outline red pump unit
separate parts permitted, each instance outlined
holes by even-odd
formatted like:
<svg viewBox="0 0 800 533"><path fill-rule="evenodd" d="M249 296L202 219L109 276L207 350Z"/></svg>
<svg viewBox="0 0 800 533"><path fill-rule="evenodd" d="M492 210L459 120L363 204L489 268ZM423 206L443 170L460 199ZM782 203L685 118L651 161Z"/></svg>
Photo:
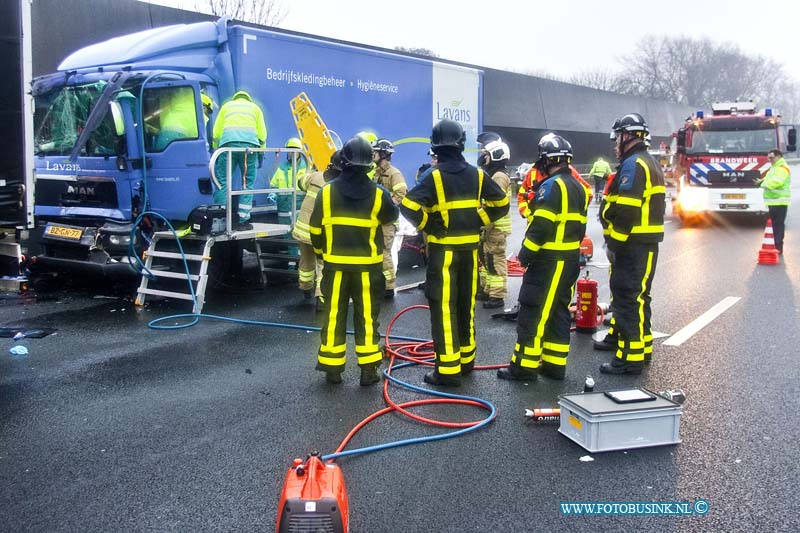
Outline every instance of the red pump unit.
<svg viewBox="0 0 800 533"><path fill-rule="evenodd" d="M598 316L598 281L589 278L589 272L587 271L585 277L578 279L576 286L577 297L575 318L576 328L577 332L591 333L595 332L599 323Z"/></svg>
<svg viewBox="0 0 800 533"><path fill-rule="evenodd" d="M324 463L318 453L312 453L306 460L296 459L287 474L278 508L277 527L278 533L304 532L345 533L349 532L349 508L347 492L343 476L339 466L332 462Z"/></svg>

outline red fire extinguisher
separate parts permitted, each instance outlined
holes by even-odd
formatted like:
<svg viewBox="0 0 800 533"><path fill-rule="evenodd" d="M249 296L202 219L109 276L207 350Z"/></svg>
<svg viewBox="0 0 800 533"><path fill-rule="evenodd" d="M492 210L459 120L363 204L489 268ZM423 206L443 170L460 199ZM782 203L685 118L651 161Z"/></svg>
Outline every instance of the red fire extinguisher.
<svg viewBox="0 0 800 533"><path fill-rule="evenodd" d="M598 281L589 278L589 272L587 271L584 277L577 280L577 295L575 321L576 325L576 332L592 333L597 330L598 322Z"/></svg>

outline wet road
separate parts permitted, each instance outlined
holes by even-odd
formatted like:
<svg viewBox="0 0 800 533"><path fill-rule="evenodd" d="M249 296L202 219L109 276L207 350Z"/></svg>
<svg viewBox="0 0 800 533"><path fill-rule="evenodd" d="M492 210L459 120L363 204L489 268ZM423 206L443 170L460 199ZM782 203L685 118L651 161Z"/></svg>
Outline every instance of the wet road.
<svg viewBox="0 0 800 533"><path fill-rule="evenodd" d="M574 334L566 381L540 380L536 384L507 383L484 371L466 380L460 392L488 399L498 407L498 419L488 427L465 437L340 460L349 488L352 532L558 531L584 529L608 531L795 531L800 506L795 496L800 443L798 345L800 333L800 207L790 206L785 255L778 267L755 265L764 225L730 217L707 227L682 228L671 218L661 250L653 294L654 330L672 335L726 297L742 299L680 346L656 345L653 364L640 376L603 376L596 369L609 355L592 350L589 336ZM343 386L329 386L314 369L317 333L204 321L190 329L162 332L147 329L149 319L189 310L183 302L153 305L137 312L129 301L94 297L92 291L68 291L36 299L6 295L0 303L0 324L57 327L56 335L22 341L31 351L26 359L12 359L7 350L15 343L3 338L0 353L0 523L6 531L190 531L273 530L278 496L290 460L315 449L329 454L353 424L384 405L378 387L358 387L356 366L350 362ZM588 372L596 378L598 390L642 385L654 389L683 387L688 397L681 423L681 445L592 455L594 462L578 461L588 453L558 433L555 426L530 424L523 417L524 408L555 406L558 394L579 391ZM319 319L290 284L248 294L213 293L205 312L242 318L311 325ZM705 516L562 516L559 501L692 501L702 498L710 503ZM476 309L479 364L507 362L515 339L515 324L491 319L489 311ZM438 432L390 415L369 426L352 444L358 446ZM417 311L399 320L396 333L427 338L427 315ZM411 289L383 307L381 325L404 307L425 302L421 291ZM436 415L461 421L481 416L477 408L439 408ZM608 300L606 268L591 268L601 285L601 300ZM423 271L403 269L400 284L421 280ZM401 371L410 382L421 383L422 368ZM589 233L599 245L601 231L593 216ZM513 241L517 246L523 227L517 219ZM516 294L520 279L511 280L511 294ZM417 396L396 391L397 400Z"/></svg>

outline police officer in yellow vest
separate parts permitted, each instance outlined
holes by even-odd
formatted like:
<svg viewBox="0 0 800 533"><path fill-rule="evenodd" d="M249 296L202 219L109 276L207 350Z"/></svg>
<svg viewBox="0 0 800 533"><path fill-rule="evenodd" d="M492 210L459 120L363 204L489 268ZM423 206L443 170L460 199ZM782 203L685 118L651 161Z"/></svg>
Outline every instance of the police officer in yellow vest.
<svg viewBox="0 0 800 533"><path fill-rule="evenodd" d="M538 173L544 178L530 203L531 217L521 249L518 255L520 263L526 267L519 295L520 308L518 316L517 340L509 367L498 370L497 374L500 379L534 381L540 373L554 379L564 379L569 350L571 318L569 308L579 271L580 243L585 233L589 195L587 190L573 175L569 166L573 155L571 144L560 136L551 133L542 137L538 145L539 157L535 164Z"/></svg>
<svg viewBox="0 0 800 533"><path fill-rule="evenodd" d="M595 348L602 349L606 346L616 346L616 354L612 361L601 366L600 372L612 374L641 374L644 364L652 359L651 302L650 294L657 263L659 243L663 240L664 228L665 192L664 177L660 166L647 151L649 128L644 118L639 113L630 113L615 121L611 133L620 165L610 186L601 214L608 257L611 264L610 287L613 296L614 316L614 337L608 336L601 342L595 343Z"/></svg>
<svg viewBox="0 0 800 533"><path fill-rule="evenodd" d="M399 205L407 193L407 185L405 179L400 170L393 166L391 162L394 146L388 139L377 139L373 145L373 161L376 165L374 179L377 183L389 191L395 205ZM395 294L396 282L396 273L397 267L393 253L393 249L395 242L397 227L396 223L383 225L384 245L383 273L386 280L385 298L393 298Z"/></svg>
<svg viewBox="0 0 800 533"><path fill-rule="evenodd" d="M322 328L317 369L326 373L328 383L341 383L346 359L346 324L349 302L353 300L355 340L355 349L361 373L360 385L370 385L379 381L378 368L383 357L379 347L378 320L385 282L382 271L383 245L382 225L391 223L398 218L398 211L388 191L377 185L366 174L372 163L372 147L361 137L353 137L342 147L341 156L343 170L340 176L325 185L317 195L309 226L314 252L324 260L322 290L327 303L327 316Z"/></svg>
<svg viewBox="0 0 800 533"><path fill-rule="evenodd" d="M481 228L507 214L509 201L503 190L480 170L468 164L463 156L466 140L464 129L458 122L446 119L434 125L431 136L431 145L439 162L423 175L419 184L409 191L400 206L402 213L417 229L426 232L428 241L428 265L425 291L429 301L436 370L425 375L425 382L435 385L456 386L461 385L461 376L469 374L474 367L475 353L474 308L478 282L477 259Z"/></svg>
<svg viewBox="0 0 800 533"><path fill-rule="evenodd" d="M506 214L496 221L485 226L482 232L481 245L481 255L482 267L480 271L480 291L478 299L484 300L483 308L500 308L504 306L508 291L508 276L506 254L506 241L512 230L510 214ZM499 138L492 140L483 145L478 160L479 165L503 191L510 199L512 188L510 178L506 172L506 166L510 158L510 148Z"/></svg>
<svg viewBox="0 0 800 533"><path fill-rule="evenodd" d="M267 131L262 111L247 92L239 91L221 107L213 128L213 147L234 147L257 148L266 146ZM238 168L243 173L244 190L253 190L256 176L258 156L244 152L235 152L230 154L232 158L232 171L235 175ZM216 179L213 199L216 204L226 204L228 180L234 177L226 175L227 152L218 158L215 168ZM249 222L251 214L253 195L238 196L238 220L237 229L251 229Z"/></svg>
<svg viewBox="0 0 800 533"><path fill-rule="evenodd" d="M785 221L790 200L790 189L791 177L790 170L780 150L775 149L768 151L768 156L771 166L764 177L758 182L763 191L764 201L769 211L773 227L775 246L779 253L783 254L783 249L785 229Z"/></svg>
<svg viewBox="0 0 800 533"><path fill-rule="evenodd" d="M322 311L324 301L320 287L322 276L322 259L316 256L312 246L309 223L318 192L323 187L325 183L338 177L341 172L341 158L340 151L335 151L325 172L314 171L300 178L299 185L305 194L292 235L299 243L300 257L298 268L299 287L304 293L305 299L310 299L313 294L316 298L316 305L317 311Z"/></svg>

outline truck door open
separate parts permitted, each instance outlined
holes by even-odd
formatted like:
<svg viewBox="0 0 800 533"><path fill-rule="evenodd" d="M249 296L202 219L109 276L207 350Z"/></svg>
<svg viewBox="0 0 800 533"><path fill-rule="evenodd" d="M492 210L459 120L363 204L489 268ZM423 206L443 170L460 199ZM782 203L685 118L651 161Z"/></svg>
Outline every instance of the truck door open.
<svg viewBox="0 0 800 533"><path fill-rule="evenodd" d="M149 209L159 213L171 220L185 220L193 208L199 205L212 203L212 191L208 167L209 155L202 109L199 83L192 81L179 80L166 82L148 83L143 92L142 110L144 139L144 149L149 162L146 174Z"/></svg>

